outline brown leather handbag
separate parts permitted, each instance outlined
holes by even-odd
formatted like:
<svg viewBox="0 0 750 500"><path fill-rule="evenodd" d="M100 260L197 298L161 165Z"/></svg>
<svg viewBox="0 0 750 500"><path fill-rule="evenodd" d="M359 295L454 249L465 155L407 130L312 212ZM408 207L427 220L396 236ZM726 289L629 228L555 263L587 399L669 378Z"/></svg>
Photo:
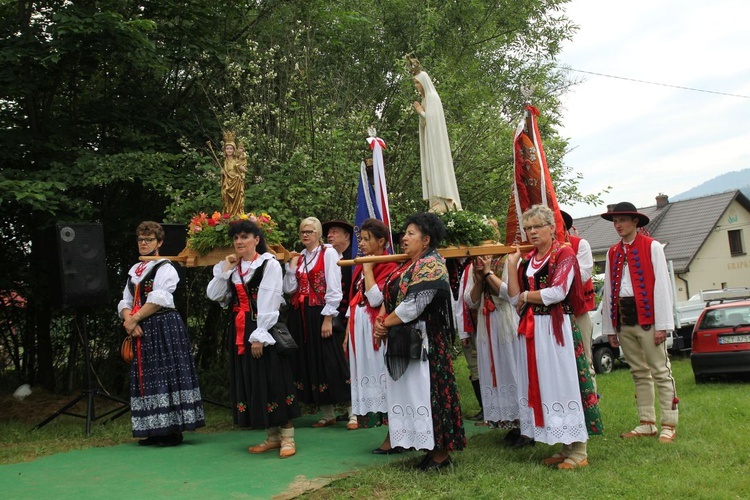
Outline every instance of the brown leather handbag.
<svg viewBox="0 0 750 500"><path fill-rule="evenodd" d="M126 336L121 345L120 353L122 358L124 362L128 363L132 363L134 358L133 339L131 336Z"/></svg>

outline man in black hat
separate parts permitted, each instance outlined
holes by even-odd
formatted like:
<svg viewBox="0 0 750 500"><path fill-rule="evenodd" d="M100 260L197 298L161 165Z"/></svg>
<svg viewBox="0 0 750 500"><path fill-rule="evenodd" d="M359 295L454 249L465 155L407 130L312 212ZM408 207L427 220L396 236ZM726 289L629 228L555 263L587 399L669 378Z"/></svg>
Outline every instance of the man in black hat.
<svg viewBox="0 0 750 500"><path fill-rule="evenodd" d="M622 202L600 217L612 222L621 240L610 248L607 255L603 301L603 316L609 315L610 321L602 321L603 333L609 334L609 341L615 347L620 345L628 362L635 385L637 407L640 423L635 429L620 436L624 438L653 437L657 435L654 394L654 385L658 393L662 426L658 441L665 443L673 443L676 433L675 428L678 422L678 398L665 343L668 331L674 331L671 288L665 255L661 243L637 231L648 224L649 218L636 210L632 203Z"/></svg>
<svg viewBox="0 0 750 500"><path fill-rule="evenodd" d="M596 309L595 294L592 277L594 268L594 261L592 251L588 241L570 232L573 227L573 218L567 213L561 210L560 212L566 228L567 238L578 260L581 278L583 284L584 298L586 307L586 311L581 315L576 317L576 323L581 333L585 353L595 391L597 390L595 374L595 370L593 366L592 349L592 342L593 326L588 311Z"/></svg>
<svg viewBox="0 0 750 500"><path fill-rule="evenodd" d="M353 238L354 226L343 220L331 220L322 224L323 232L326 236L327 241L338 253L341 259L353 259L351 242ZM348 307L348 301L350 293L352 274L352 266L344 266L342 269L342 287L343 297L339 307L340 317L345 318Z"/></svg>
<svg viewBox="0 0 750 500"><path fill-rule="evenodd" d="M354 232L354 226L343 220L331 220L322 224L323 233L326 237L327 242L338 252L340 259L351 259L355 257L352 253L352 243ZM339 338L339 342L343 342L346 332L347 316L351 287L353 266L342 266L341 269L343 296L338 308L339 314L333 321L333 333ZM350 405L346 414L337 416L338 421L349 421L347 425L349 429L354 429L358 428L358 423L356 417L352 415L351 407Z"/></svg>

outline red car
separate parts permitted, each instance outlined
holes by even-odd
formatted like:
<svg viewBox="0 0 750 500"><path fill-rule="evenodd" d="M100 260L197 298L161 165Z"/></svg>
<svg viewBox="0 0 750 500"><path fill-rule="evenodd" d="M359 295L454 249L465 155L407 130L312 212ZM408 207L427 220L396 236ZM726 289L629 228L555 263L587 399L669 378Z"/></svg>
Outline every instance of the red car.
<svg viewBox="0 0 750 500"><path fill-rule="evenodd" d="M692 344L691 361L696 383L704 382L708 376L722 374L750 373L750 299L706 306L701 314L694 328L692 336Z"/></svg>

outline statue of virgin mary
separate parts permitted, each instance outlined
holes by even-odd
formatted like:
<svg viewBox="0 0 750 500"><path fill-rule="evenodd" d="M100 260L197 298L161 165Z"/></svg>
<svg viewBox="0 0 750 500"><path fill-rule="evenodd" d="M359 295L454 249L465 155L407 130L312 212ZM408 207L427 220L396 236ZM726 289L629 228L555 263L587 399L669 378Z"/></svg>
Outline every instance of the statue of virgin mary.
<svg viewBox="0 0 750 500"><path fill-rule="evenodd" d="M419 122L420 154L422 178L423 199L428 201L431 212L444 212L448 210L462 210L452 159L450 146L442 103L428 74L417 63L413 66L415 59L410 59L410 70L414 75L414 83L422 98L421 104L416 101L412 104L420 117Z"/></svg>

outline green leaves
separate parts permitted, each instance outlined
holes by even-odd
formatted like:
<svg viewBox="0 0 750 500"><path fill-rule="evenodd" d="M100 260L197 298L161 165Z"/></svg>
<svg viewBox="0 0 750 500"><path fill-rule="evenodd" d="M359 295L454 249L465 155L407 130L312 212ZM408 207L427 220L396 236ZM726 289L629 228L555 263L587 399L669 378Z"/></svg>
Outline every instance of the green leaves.
<svg viewBox="0 0 750 500"><path fill-rule="evenodd" d="M58 206L57 194L64 190L65 186L62 182L52 181L19 180L5 179L0 172L0 205L6 202L14 202L22 206L29 211L39 211L46 212L51 214L55 212Z"/></svg>
<svg viewBox="0 0 750 500"><path fill-rule="evenodd" d="M446 236L444 245L460 245L477 246L486 241L498 242L499 236L497 228L493 226L491 221L486 217L467 211L459 211L456 210L438 214L445 226L446 230Z"/></svg>

